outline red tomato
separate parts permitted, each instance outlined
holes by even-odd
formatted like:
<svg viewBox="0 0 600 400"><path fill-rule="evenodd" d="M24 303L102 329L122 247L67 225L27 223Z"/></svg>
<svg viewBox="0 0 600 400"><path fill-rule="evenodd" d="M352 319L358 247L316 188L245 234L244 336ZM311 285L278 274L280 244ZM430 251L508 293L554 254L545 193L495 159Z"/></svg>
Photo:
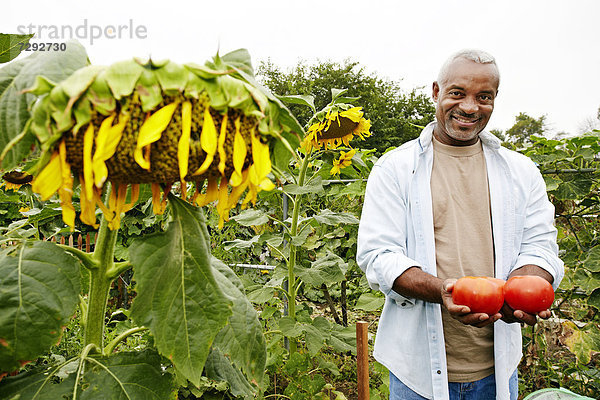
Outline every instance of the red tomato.
<svg viewBox="0 0 600 400"><path fill-rule="evenodd" d="M504 295L506 303L515 310L521 310L531 314L535 314L541 311L549 309L554 299L554 292L551 284L542 277L530 275L516 276L509 279L504 286Z"/></svg>
<svg viewBox="0 0 600 400"><path fill-rule="evenodd" d="M472 312L479 313L485 313L491 316L497 313L501 308L504 302L503 287L504 281L495 278L483 277L474 277L469 276L458 279L455 283L452 292L452 299L455 304L468 306Z"/></svg>

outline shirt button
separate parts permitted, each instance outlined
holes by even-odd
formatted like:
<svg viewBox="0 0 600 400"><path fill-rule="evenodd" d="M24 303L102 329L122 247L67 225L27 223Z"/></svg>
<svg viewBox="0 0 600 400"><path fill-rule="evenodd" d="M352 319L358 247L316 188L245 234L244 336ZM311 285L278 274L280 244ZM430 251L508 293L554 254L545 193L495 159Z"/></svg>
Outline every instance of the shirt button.
<svg viewBox="0 0 600 400"><path fill-rule="evenodd" d="M438 375L441 374L441 370L437 370L436 372Z"/></svg>
<svg viewBox="0 0 600 400"><path fill-rule="evenodd" d="M401 305L403 307L407 306L406 305L406 302L402 302Z"/></svg>

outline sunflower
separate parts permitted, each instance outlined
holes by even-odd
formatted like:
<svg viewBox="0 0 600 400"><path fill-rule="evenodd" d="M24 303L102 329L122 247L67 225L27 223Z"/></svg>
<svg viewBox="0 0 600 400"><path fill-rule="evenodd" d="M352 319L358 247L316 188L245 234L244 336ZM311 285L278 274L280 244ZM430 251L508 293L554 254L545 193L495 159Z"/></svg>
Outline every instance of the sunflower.
<svg viewBox="0 0 600 400"><path fill-rule="evenodd" d="M321 147L335 149L341 145L349 146L349 142L356 136L364 140L367 137L371 135L370 131L371 123L363 117L362 107L351 107L350 105L342 103L327 108L323 111L316 115L317 121L309 126L307 134L301 144L301 146L306 152L310 152L313 148L320 149Z"/></svg>
<svg viewBox="0 0 600 400"><path fill-rule="evenodd" d="M138 199L140 184L151 184L154 213L164 213L168 195L175 182L179 182L182 197L187 198L188 187L195 190L188 200L201 207L216 200L220 228L244 193L243 206L255 201L260 190L270 190L275 186L269 177L272 168L270 145L289 129L279 121L277 116L284 114L283 106L231 68L220 69L209 63L204 66L193 64L180 65L169 61L145 63L135 59L114 64L108 67L87 66L57 85L41 78L31 92L43 96L34 107L31 129L41 142L44 154L31 188L46 200L57 192L61 202L64 222L74 229L75 211L72 204L74 181L80 184L81 222L96 227L96 207L100 208L112 229L119 229L121 214L133 207ZM103 192L110 181L112 189L107 199L103 199Z"/></svg>
<svg viewBox="0 0 600 400"><path fill-rule="evenodd" d="M356 150L354 149L347 152L343 151L340 152L340 157L333 160L333 166L330 172L331 175L335 175L340 174L341 169L347 167L351 165L353 156L356 154Z"/></svg>

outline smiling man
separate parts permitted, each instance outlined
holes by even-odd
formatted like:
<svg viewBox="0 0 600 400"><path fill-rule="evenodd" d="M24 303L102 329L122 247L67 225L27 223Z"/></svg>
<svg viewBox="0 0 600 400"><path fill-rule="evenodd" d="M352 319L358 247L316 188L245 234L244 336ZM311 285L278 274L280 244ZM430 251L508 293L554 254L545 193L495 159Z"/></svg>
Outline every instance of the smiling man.
<svg viewBox="0 0 600 400"><path fill-rule="evenodd" d="M386 298L375 341L374 357L390 370L390 400L449 399L514 400L518 397L517 367L521 357L520 322L534 325L538 318L549 318L550 310L544 310L535 315L512 309L505 304L496 315L471 312L470 308L452 303L453 282L462 276L493 276L505 280L514 275L539 275L557 287L563 277L563 265L557 254L556 231L553 224L554 208L548 200L543 179L533 162L526 157L501 146L499 140L485 129L493 110L500 80L499 70L493 57L483 51L465 50L451 56L441 69L432 93L436 107L436 121L428 125L417 139L387 153L378 160L369 177L359 230L357 260L372 288L382 291Z"/></svg>

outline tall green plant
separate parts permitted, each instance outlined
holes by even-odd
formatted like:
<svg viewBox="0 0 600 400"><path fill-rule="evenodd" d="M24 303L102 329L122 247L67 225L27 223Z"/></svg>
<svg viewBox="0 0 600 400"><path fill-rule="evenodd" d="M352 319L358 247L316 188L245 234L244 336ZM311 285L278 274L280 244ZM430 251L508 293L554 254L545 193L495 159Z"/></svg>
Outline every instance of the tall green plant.
<svg viewBox="0 0 600 400"><path fill-rule="evenodd" d="M32 187L46 198L58 191L63 219L73 230L77 213L84 224L95 225L95 205L99 205L102 212L94 253L89 254L77 249L28 238L30 234L17 234L26 228L38 230L27 218L17 227L3 229L0 274L0 381L0 397L41 399L70 398L98 398L163 399L173 397L179 386L192 385L197 393L210 380L227 383L232 396L251 397L261 388L266 358L265 340L256 312L245 296L243 285L229 267L211 256L209 236L202 210L183 199L202 204L215 200L213 188L218 185L218 211L222 221L247 187L247 201L254 200L258 190L267 188L272 155L287 147L282 135L289 135L291 129L303 130L279 100L255 85L247 52L238 50L204 65L181 66L168 62L156 63L122 62L113 67L84 67L60 80L26 74L21 84L28 92L9 91L1 101L16 105L23 99L30 105L35 103L33 116L16 106L1 109L0 118L24 118L23 130L5 131L5 142L15 156L4 159L11 168L26 154L19 146L24 139L35 142L42 154L29 171L36 175ZM164 231L138 237L130 244L128 260L114 261L121 216L137 202L139 177L142 182L152 182L154 212L163 213L168 198L171 217ZM130 311L134 326L106 340L106 312L110 286L122 273L132 268L137 294ZM4 375L31 361L56 344L78 305L84 331L83 350L68 360L8 377ZM154 343L141 351L126 352L116 351L124 340L143 331L149 331ZM17 80L12 71L27 70L40 59L33 56L0 71ZM167 170L176 170L180 199L172 193ZM176 137L177 157L167 157L164 164L159 156L170 151L166 146ZM89 288L81 288L79 267L89 272ZM188 184L197 174L195 197L187 193ZM212 167L207 188L203 188L202 172ZM75 186L70 172L80 180L81 188ZM147 118L142 111L149 113L159 105L163 106ZM163 90L168 103L161 105ZM74 45L77 56L83 48ZM180 115L170 116L180 106ZM122 174L126 164L130 174Z"/></svg>

